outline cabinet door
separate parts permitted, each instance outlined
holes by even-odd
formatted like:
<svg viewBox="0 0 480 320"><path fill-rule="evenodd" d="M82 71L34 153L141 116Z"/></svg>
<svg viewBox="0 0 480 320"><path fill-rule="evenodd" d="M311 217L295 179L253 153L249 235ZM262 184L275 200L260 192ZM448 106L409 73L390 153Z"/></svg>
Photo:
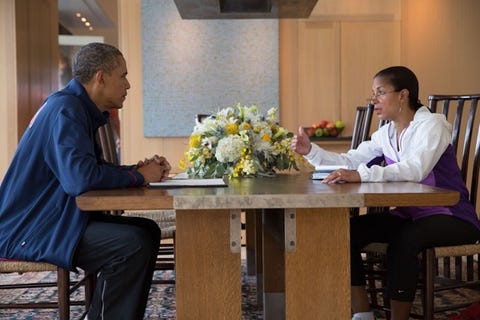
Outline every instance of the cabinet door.
<svg viewBox="0 0 480 320"><path fill-rule="evenodd" d="M339 117L340 113L339 106L340 74L339 70L340 53L339 49L340 35L339 24L330 22L307 21L291 22L281 21L280 37L280 100L281 124L291 130L295 130L299 125L310 126L315 122L322 119L333 120Z"/></svg>
<svg viewBox="0 0 480 320"><path fill-rule="evenodd" d="M347 124L342 136L351 135L353 127L356 106L367 104L366 98L371 92L372 78L376 72L385 67L400 63L400 21L381 21L339 21L335 22L317 21L281 22L280 55L281 66L280 81L280 86L281 121L282 125L291 130L295 130L299 125L310 126L313 122L324 119L329 120L342 120Z"/></svg>
<svg viewBox="0 0 480 320"><path fill-rule="evenodd" d="M299 121L302 125L310 126L312 123L323 119L328 120L335 120L339 118L340 114L339 106L340 78L340 54L339 39L340 31L338 23L326 22L300 22L299 42L298 69L299 74L298 83L298 100L300 108Z"/></svg>
<svg viewBox="0 0 480 320"><path fill-rule="evenodd" d="M359 105L364 105L368 102L367 99L371 94L371 88L373 77L380 70L387 67L400 64L400 21L386 21L370 22L366 22L343 22L341 34L341 81L340 116L347 126L344 132L347 134L352 132L355 115L355 108ZM377 128L378 121L374 115L372 123L372 131Z"/></svg>

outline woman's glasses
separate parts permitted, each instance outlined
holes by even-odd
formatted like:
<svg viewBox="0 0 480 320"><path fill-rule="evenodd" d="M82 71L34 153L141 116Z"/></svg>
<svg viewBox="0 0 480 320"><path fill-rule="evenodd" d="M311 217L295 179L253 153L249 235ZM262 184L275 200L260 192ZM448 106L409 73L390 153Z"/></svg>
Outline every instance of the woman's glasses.
<svg viewBox="0 0 480 320"><path fill-rule="evenodd" d="M367 101L368 102L369 102L379 97L382 97L390 93L397 92L401 91L399 90L385 91L379 90L379 91L372 93L371 96L366 99Z"/></svg>

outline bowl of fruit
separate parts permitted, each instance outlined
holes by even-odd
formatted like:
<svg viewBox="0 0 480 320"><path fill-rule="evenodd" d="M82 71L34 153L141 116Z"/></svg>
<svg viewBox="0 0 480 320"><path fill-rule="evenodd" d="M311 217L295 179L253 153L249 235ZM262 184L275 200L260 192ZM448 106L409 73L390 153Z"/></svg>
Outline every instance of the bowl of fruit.
<svg viewBox="0 0 480 320"><path fill-rule="evenodd" d="M324 137L338 137L343 130L345 126L343 121L339 120L335 121L322 120L315 123L310 127L305 127L305 131L309 137L315 137L319 138Z"/></svg>

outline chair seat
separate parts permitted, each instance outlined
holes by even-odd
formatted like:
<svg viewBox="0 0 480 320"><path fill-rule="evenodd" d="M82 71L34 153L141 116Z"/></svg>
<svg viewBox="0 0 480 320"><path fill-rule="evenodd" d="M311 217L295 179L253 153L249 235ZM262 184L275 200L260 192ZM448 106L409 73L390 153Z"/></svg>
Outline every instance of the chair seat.
<svg viewBox="0 0 480 320"><path fill-rule="evenodd" d="M375 243L371 243L365 246L362 251L366 253L379 254L386 254L388 245L385 243L381 243L373 242Z"/></svg>
<svg viewBox="0 0 480 320"><path fill-rule="evenodd" d="M437 258L457 256L466 256L478 254L479 251L480 253L480 244L476 243L477 244L471 244L451 246L439 247L434 247L435 255Z"/></svg>
<svg viewBox="0 0 480 320"><path fill-rule="evenodd" d="M78 279L71 281L68 270L49 263L41 262L33 262L9 259L0 258L0 274L7 274L16 273L21 274L31 272L56 272L56 280L38 280L25 282L1 283L0 290L9 290L18 289L27 290L31 288L39 288L56 287L56 291L55 298L49 298L28 302L19 302L15 300L0 303L0 309L36 309L53 308L58 310L58 318L61 320L70 320L70 306L77 305L83 305L85 308L80 316L80 320L85 318L92 299L96 278L95 274L84 274ZM83 300L71 299L72 293L77 291L80 287L84 287L84 295Z"/></svg>
<svg viewBox="0 0 480 320"><path fill-rule="evenodd" d="M148 210L144 211L140 210L130 210L123 213L124 216L131 216L142 217L150 219L156 222L159 226L161 230L161 239L173 239L176 227L175 223L176 215L175 210Z"/></svg>
<svg viewBox="0 0 480 320"><path fill-rule="evenodd" d="M0 273L12 273L17 272L15 273L36 272L51 271L55 271L59 268L52 264L41 262L32 262L16 260L12 260L2 259L0 262Z"/></svg>
<svg viewBox="0 0 480 320"><path fill-rule="evenodd" d="M136 216L148 218L157 222L157 223L164 222L175 222L176 216L175 210L128 210L124 211L123 215L128 216Z"/></svg>
<svg viewBox="0 0 480 320"><path fill-rule="evenodd" d="M437 247L432 248L434 251L437 258L457 256L465 256L477 254L480 252L480 243L476 243L474 244L470 244L449 246ZM380 254L386 254L387 248L387 243L371 243L363 248L363 251L367 253Z"/></svg>

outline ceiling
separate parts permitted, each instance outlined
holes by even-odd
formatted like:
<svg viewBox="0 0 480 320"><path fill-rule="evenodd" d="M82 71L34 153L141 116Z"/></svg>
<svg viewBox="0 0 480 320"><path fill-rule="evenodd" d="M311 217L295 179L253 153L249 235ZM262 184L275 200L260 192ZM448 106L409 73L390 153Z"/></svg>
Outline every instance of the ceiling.
<svg viewBox="0 0 480 320"><path fill-rule="evenodd" d="M69 30L84 28L86 28L84 24L75 14L79 13L89 21L94 28L99 29L111 28L115 27L111 20L100 5L98 0L58 0L59 21L61 25Z"/></svg>

